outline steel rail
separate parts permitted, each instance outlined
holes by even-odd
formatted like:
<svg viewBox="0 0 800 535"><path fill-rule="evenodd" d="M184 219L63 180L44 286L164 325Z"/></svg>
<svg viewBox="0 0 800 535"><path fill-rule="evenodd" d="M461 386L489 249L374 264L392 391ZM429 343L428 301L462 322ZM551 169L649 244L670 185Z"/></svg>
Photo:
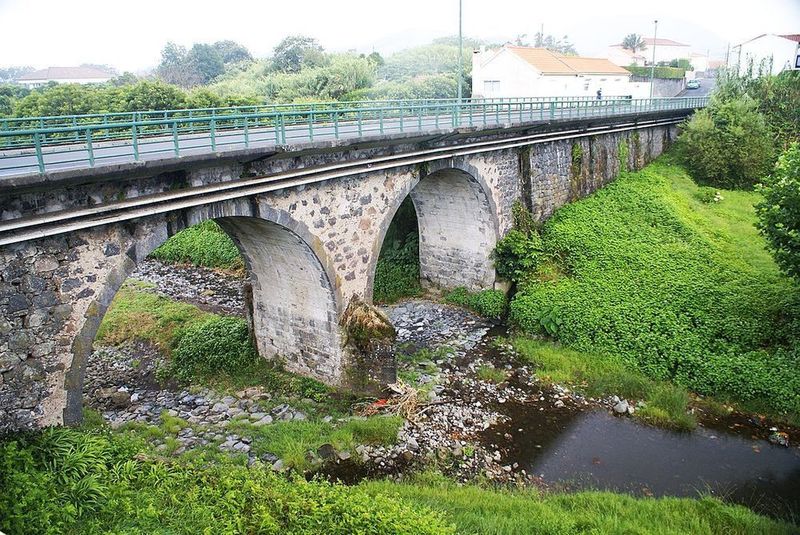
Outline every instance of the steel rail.
<svg viewBox="0 0 800 535"><path fill-rule="evenodd" d="M13 244L122 221L234 199L353 175L484 152L501 150L555 141L579 138L596 133L612 133L680 123L684 119L680 118L601 126L550 133L543 133L483 142L476 142L457 147L442 147L398 155L387 156L310 168L198 187L191 189L139 197L129 200L72 211L68 210L12 220L0 224L0 246Z"/></svg>

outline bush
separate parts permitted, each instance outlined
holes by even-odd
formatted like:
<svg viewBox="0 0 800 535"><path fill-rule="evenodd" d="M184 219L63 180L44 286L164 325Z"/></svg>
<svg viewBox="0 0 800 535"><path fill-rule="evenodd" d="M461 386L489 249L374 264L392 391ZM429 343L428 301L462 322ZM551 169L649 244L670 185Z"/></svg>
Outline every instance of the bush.
<svg viewBox="0 0 800 535"><path fill-rule="evenodd" d="M151 257L167 263L189 263L199 266L223 269L244 269L244 262L233 240L212 220L208 220L181 231L172 237L151 253Z"/></svg>
<svg viewBox="0 0 800 535"><path fill-rule="evenodd" d="M249 337L248 327L243 319L210 315L201 321L194 323L177 333L177 343L172 352L172 371L178 379L187 381L193 378L206 376L221 372L233 375L253 365L258 357Z"/></svg>
<svg viewBox="0 0 800 535"><path fill-rule="evenodd" d="M511 231L497 243L492 253L496 270L499 276L509 281L517 282L526 274L534 271L542 259L542 244L537 225L532 214L517 200L512 207L513 227ZM573 148L573 154L575 151L576 144Z"/></svg>
<svg viewBox="0 0 800 535"><path fill-rule="evenodd" d="M471 292L463 287L459 287L446 294L444 298L445 302L469 308L481 315L489 318L500 319L505 313L508 303L504 291L489 289L476 292Z"/></svg>
<svg viewBox="0 0 800 535"><path fill-rule="evenodd" d="M507 280L517 282L526 274L535 270L542 258L542 243L541 238L536 232L526 233L513 229L507 233L507 235L498 242L492 254L496 270L499 276Z"/></svg>
<svg viewBox="0 0 800 535"><path fill-rule="evenodd" d="M756 207L759 218L759 228L766 239L778 265L789 275L800 281L800 146L795 142L779 159L773 176L765 181L761 191L765 199Z"/></svg>
<svg viewBox="0 0 800 535"><path fill-rule="evenodd" d="M768 172L773 162L772 135L763 116L757 109L757 103L747 96L724 101L714 98L708 108L696 112L684 126L684 131L679 139L678 144L684 165L696 180L724 188L748 188L759 182Z"/></svg>
<svg viewBox="0 0 800 535"><path fill-rule="evenodd" d="M680 79L684 78L686 69L682 68L663 66L656 66L653 74L655 78L670 79ZM651 77L651 67L647 66L632 66L624 67L635 76L646 77Z"/></svg>
<svg viewBox="0 0 800 535"><path fill-rule="evenodd" d="M426 507L412 506L398 499L384 495L374 496L360 488L307 480L300 476L287 478L275 474L259 465L252 468L223 462L208 464L200 460L195 463L180 464L138 459L135 445L118 437L59 428L0 444L0 524L9 535L75 533L163 533L186 534L208 533L313 534L349 534L353 533L446 535L454 533L453 528Z"/></svg>

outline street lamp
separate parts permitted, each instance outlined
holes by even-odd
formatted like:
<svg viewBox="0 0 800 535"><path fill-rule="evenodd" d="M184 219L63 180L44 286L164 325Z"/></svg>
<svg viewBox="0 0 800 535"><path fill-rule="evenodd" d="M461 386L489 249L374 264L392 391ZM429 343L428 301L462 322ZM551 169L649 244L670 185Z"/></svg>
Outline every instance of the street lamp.
<svg viewBox="0 0 800 535"><path fill-rule="evenodd" d="M458 70L458 102L461 103L462 99L463 91L462 87L463 81L463 45L462 22L462 7L463 0L459 0L459 47Z"/></svg>
<svg viewBox="0 0 800 535"><path fill-rule="evenodd" d="M653 97L654 69L655 70L656 47L657 31L657 26L658 20L657 22L657 18L654 22L653 52L652 59L651 67L650 84L650 99L654 98Z"/></svg>

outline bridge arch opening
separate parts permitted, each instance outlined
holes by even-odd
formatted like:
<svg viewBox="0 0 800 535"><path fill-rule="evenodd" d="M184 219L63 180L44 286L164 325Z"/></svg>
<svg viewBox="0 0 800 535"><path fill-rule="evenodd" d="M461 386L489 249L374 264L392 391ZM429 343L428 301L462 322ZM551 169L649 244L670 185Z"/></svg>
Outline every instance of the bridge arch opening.
<svg viewBox="0 0 800 535"><path fill-rule="evenodd" d="M491 255L498 238L497 218L487 188L471 173L455 167L446 167L427 174L412 184L403 198L399 201L390 223L380 236L381 250L374 277L374 301L385 302L383 288L393 282L385 280L387 274L398 275L397 270L406 276L418 276L419 288L436 292L464 286L472 291L494 287L495 273ZM404 264L405 270L399 270L393 262L407 262L414 251L417 255L416 272ZM404 254L397 258L397 250L403 250Z"/></svg>
<svg viewBox="0 0 800 535"><path fill-rule="evenodd" d="M173 224L157 225L150 238L141 243L138 254L145 257L137 262L128 257L117 272L110 275L107 291L116 296L107 310L102 311L103 323L87 321L74 345L74 358L65 383L67 396L64 423L80 422L83 404L109 410L137 391L145 398L161 391L160 377L156 377L157 367L166 363L167 356L176 345L159 346L164 340L169 344L181 344L179 331L196 326L195 335L203 336L203 329L212 314L231 319L231 344L253 344L260 357L281 362L287 370L336 386L342 381L343 355L338 324L339 303L327 267L306 239L288 226L261 217L204 212L185 215L188 222L201 221L164 242L164 236L173 234ZM204 227L193 243L181 245L185 251L197 247L212 247L217 257L238 256L223 270L213 270L188 262L177 253L170 256L168 247L155 247L164 243L168 246L200 227ZM131 331L117 336L107 330L123 326ZM136 341L143 328L148 335ZM228 355L222 347L219 354ZM233 249L224 253L219 248Z"/></svg>

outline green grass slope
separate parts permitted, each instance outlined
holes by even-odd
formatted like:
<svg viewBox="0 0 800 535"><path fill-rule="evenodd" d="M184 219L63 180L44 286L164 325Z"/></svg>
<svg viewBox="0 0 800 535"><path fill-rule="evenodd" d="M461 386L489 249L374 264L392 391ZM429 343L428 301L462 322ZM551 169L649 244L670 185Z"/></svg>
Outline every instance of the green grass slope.
<svg viewBox="0 0 800 535"><path fill-rule="evenodd" d="M800 369L797 346L800 335L800 290L778 271L754 225L754 205L760 198L753 192L721 191L723 201L710 203L708 192L696 185L684 170L665 157L640 172L622 175L617 181L588 198L560 209L542 230L545 249L552 261L524 283L511 305L512 319L528 333L547 333L573 349L612 354L656 379L669 379L698 392L756 404L775 410L795 414L800 413Z"/></svg>

